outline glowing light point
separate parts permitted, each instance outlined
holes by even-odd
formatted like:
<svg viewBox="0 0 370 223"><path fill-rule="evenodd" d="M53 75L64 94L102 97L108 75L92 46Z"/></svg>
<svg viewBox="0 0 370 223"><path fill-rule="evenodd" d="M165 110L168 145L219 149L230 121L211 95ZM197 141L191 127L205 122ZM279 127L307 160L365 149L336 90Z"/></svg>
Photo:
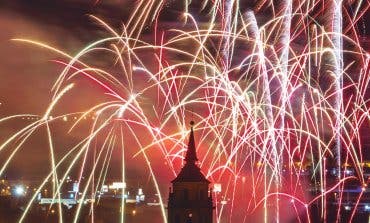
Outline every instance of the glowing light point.
<svg viewBox="0 0 370 223"><path fill-rule="evenodd" d="M212 190L216 193L220 193L222 191L222 187L220 183L215 183L214 186L214 190Z"/></svg>
<svg viewBox="0 0 370 223"><path fill-rule="evenodd" d="M19 185L15 187L15 193L17 196L21 196L24 195L25 191L25 190L24 186L20 185Z"/></svg>
<svg viewBox="0 0 370 223"><path fill-rule="evenodd" d="M131 94L130 99L131 101L136 99L137 95L138 94Z"/></svg>

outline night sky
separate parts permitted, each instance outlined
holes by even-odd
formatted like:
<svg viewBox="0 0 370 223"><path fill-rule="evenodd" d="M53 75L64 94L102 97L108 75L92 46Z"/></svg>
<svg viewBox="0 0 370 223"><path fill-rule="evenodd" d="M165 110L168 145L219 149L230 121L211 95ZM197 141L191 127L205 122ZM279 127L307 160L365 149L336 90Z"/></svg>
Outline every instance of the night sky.
<svg viewBox="0 0 370 223"><path fill-rule="evenodd" d="M52 95L50 90L52 86L63 67L55 64L52 60L60 58L54 54L44 49L13 41L10 39L17 38L24 38L36 40L47 43L72 55L76 53L87 44L108 35L98 24L87 16L91 14L101 18L112 27L119 29L122 21L127 21L129 12L133 10L134 1L114 0L95 1L73 0L56 1L40 0L13 0L11 1L1 1L0 6L0 19L1 23L0 44L0 51L2 55L0 66L1 77L0 88L0 114L3 116L15 114L42 114L49 103ZM47 157L41 155L44 149L44 141L35 139L22 150L21 156L26 155L31 162L23 162L21 157L16 161L17 171L36 172L47 162ZM90 82L85 82L79 85L79 94L83 96L84 100L70 100L67 109L71 107L73 111L85 109L96 102L96 98L102 97L98 87ZM1 139L5 139L22 125L21 121L20 123L1 125ZM169 8L163 12L163 19L167 22L175 22L171 13L179 4L171 3ZM365 49L369 44L369 25L360 31ZM247 8L255 6L255 3L242 2L241 7ZM152 27L148 26L145 36L148 40L153 37L150 31ZM268 17L269 12L258 13L262 21L267 20L263 17ZM367 129L364 129L364 145L368 145ZM364 15L364 22L368 21L370 12ZM56 138L62 144L67 143L62 139ZM78 138L78 133L73 134Z"/></svg>
<svg viewBox="0 0 370 223"><path fill-rule="evenodd" d="M36 40L51 45L72 55L76 54L87 45L97 40L111 36L106 30L88 15L93 15L103 20L118 32L127 21L137 1L132 0L102 0L97 2L92 0L61 0L57 1L43 0L6 0L0 2L0 78L0 118L17 114L43 115L53 98L52 87L65 66L55 61L69 62L65 58L44 48L11 39L19 38ZM50 162L47 133L46 128L39 128L27 141L16 154L5 172L5 177L11 178L38 179L43 178L50 170ZM92 81L85 78L76 77L76 90L66 95L56 106L51 115L56 116L72 112L83 112L95 105L107 100L106 90ZM78 127L69 132L72 123L79 114L69 116L67 122L61 119L51 123L53 139L57 160L89 133L93 116L89 115ZM139 183L153 188L150 173L143 156L134 156L139 149L133 138L128 138L125 143L126 149L126 178L131 179L138 179ZM166 159L157 147L148 152L151 164L162 188L167 188L171 180L182 165L181 158L174 161L174 171L170 169ZM182 1L170 1L165 5L159 20L161 21L159 31L167 27L184 26L178 14L178 10L182 7ZM22 128L37 119L30 117L26 117L0 123L0 142L3 142ZM360 45L369 53L370 45L370 14L368 9L357 27ZM125 86L126 82L117 75L120 71L106 53L89 56L85 59L95 65L104 67L118 78ZM360 129L363 156L370 160L370 122L368 118ZM112 156L108 178L120 179L121 155L117 150ZM201 131L195 131L196 140L203 139L199 144L200 157L207 155L208 146L213 145L210 140L203 140L210 136ZM208 4L202 12L197 11L198 4L194 0L190 10L201 25L207 19ZM154 43L154 24L145 24L140 38L150 43ZM4 163L20 141L14 141L0 153L0 163ZM260 25L268 22L272 13L268 8L255 14ZM255 10L258 1L240 1L242 10ZM146 112L156 103L150 97L143 97L142 102ZM250 53L246 47L236 47L236 61L240 63L241 55ZM147 61L153 61L151 69L155 67L155 57L151 54L143 53L139 55ZM202 109L204 105L187 107L186 124L191 120L191 109ZM135 129L144 146L151 141L141 134L141 126ZM143 78L134 83L138 90L149 82L149 78ZM177 132L179 124L165 127L166 133ZM363 95L369 109L370 92L368 88ZM169 54L170 62L178 61L184 58ZM298 38L291 44L298 49L303 49ZM351 101L350 89L344 93L344 101ZM301 97L293 99L291 103L298 106L302 104ZM239 74L230 73L230 80L238 80ZM317 87L330 88L330 83L319 83ZM194 112L201 115L208 115L208 111L204 109ZM183 92L188 93L196 85L195 81ZM182 134L183 144L177 147L185 147L187 136ZM97 149L103 144L103 140L97 140L95 145ZM126 97L128 93L120 88L118 92ZM180 48L192 48L185 44L178 44ZM154 119L154 112L148 112L148 117ZM92 163L93 157L88 156L87 163ZM351 68L353 73L358 72L358 67ZM164 145L173 147L174 141ZM345 57L346 61L359 58ZM330 130L323 128L323 135ZM249 169L245 168L245 173L249 173ZM158 120L152 122L160 125ZM227 165L235 165L230 161ZM195 119L202 120L197 115ZM344 47L351 48L350 44ZM299 93L304 94L306 89ZM77 174L76 168L73 173ZM143 72L138 74L144 76Z"/></svg>

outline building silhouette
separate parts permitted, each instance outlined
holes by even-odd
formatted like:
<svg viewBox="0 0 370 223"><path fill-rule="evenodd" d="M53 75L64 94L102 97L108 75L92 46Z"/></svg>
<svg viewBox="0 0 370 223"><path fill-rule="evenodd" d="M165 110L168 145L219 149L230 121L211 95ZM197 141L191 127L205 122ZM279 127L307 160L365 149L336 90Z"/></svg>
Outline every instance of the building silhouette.
<svg viewBox="0 0 370 223"><path fill-rule="evenodd" d="M185 158L185 164L176 178L171 181L172 185L170 189L168 203L168 223L212 223L213 206L212 197L212 191L209 187L210 183L201 172L201 171L196 162L198 161L196 151L193 128L194 122L191 122L191 128L188 146Z"/></svg>

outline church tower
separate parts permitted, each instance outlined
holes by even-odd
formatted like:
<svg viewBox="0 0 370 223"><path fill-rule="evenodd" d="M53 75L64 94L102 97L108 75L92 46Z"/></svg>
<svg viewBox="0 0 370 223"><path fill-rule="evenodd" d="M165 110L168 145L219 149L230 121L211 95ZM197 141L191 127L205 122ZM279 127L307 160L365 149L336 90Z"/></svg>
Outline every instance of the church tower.
<svg viewBox="0 0 370 223"><path fill-rule="evenodd" d="M197 158L193 128L194 123L192 120L188 146L185 158L185 164L176 178L172 182L172 189L170 188L168 203L168 223L212 223L213 206L212 197L212 192L209 187L210 181L207 180L196 163L198 159Z"/></svg>

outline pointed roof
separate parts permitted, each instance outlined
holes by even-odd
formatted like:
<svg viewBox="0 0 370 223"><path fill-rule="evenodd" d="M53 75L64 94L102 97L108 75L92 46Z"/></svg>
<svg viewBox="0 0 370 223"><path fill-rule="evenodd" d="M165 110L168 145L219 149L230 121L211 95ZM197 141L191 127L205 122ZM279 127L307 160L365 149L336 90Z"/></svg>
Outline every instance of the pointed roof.
<svg viewBox="0 0 370 223"><path fill-rule="evenodd" d="M172 182L172 183L177 182L204 182L211 183L205 177L202 173L199 167L197 166L196 161L198 161L196 153L196 149L195 144L193 127L194 123L193 121L190 122L191 128L189 139L188 148L184 159L186 162L185 164L178 175Z"/></svg>
<svg viewBox="0 0 370 223"><path fill-rule="evenodd" d="M198 161L196 153L195 143L194 136L193 128L194 122L192 121L190 122L191 128L190 135L189 137L188 148L186 153L185 160L188 163L192 163L190 162L196 163L194 162Z"/></svg>

